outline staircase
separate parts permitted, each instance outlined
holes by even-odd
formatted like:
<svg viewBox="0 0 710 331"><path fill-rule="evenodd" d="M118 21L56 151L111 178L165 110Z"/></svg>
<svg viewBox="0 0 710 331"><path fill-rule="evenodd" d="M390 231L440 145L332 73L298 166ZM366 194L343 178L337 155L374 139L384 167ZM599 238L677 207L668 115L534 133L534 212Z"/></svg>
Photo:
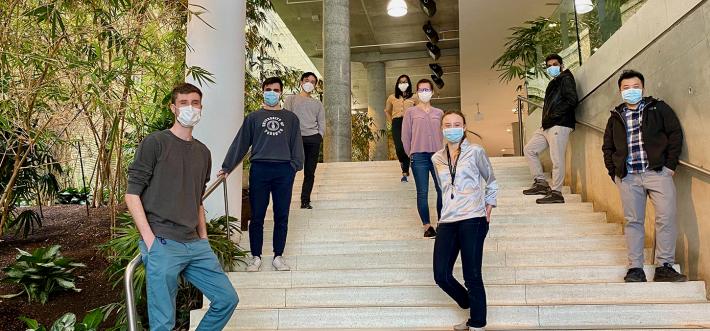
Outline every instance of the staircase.
<svg viewBox="0 0 710 331"><path fill-rule="evenodd" d="M416 209L414 182L400 183L398 163L381 162L319 164L313 196L314 210L298 209L302 172L296 179L285 258L292 268L290 272L271 271L271 256L265 256L262 271L257 273L236 272L229 275L240 297L239 307L225 330L450 330L453 325L466 319L468 312L461 309L435 285L432 273L433 240L425 239ZM492 158L492 162L501 188L485 246L483 275L488 297L488 329L614 329L682 329L710 327L710 309L703 282L624 284L626 259L625 244L620 224L606 223L605 214L594 211L591 203L585 203L567 187L563 191L567 203L563 205L536 205L534 196L525 196L520 192L532 182L523 158ZM269 209L265 226L264 253L271 252L272 214ZM193 328L204 314L207 304L204 309L191 313ZM434 191L431 186L430 205L435 216ZM248 235L244 232L241 245L248 249ZM647 264L646 273L652 279L654 268ZM454 272L462 282L460 264ZM649 249L646 264L651 263Z"/></svg>

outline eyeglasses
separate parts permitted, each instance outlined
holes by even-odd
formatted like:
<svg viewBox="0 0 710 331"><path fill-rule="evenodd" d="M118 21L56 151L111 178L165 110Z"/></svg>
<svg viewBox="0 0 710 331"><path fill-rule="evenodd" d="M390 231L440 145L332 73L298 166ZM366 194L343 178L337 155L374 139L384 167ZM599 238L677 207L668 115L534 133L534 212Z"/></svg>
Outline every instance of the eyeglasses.
<svg viewBox="0 0 710 331"><path fill-rule="evenodd" d="M416 90L418 91L416 92L432 92L432 89L426 88L421 88Z"/></svg>

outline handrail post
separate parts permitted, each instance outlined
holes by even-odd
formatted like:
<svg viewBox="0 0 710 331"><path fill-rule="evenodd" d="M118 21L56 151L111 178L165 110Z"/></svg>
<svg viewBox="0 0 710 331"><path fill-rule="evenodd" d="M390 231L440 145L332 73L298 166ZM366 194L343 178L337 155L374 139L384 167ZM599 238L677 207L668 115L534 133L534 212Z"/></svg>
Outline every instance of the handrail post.
<svg viewBox="0 0 710 331"><path fill-rule="evenodd" d="M524 135L523 124L523 118L522 114L523 108L523 101L520 96L518 96L517 100L517 104L518 126L518 134L519 152L519 156L524 156L524 150L523 152L524 144L524 140L523 133Z"/></svg>
<svg viewBox="0 0 710 331"><path fill-rule="evenodd" d="M222 183L223 187L224 201L225 209L226 223L226 227L227 239L231 240L231 233L229 208L228 195L227 179L224 177Z"/></svg>
<svg viewBox="0 0 710 331"><path fill-rule="evenodd" d="M138 316L136 307L135 302L135 295L133 285L134 274L136 269L142 262L142 256L139 254L130 261L126 267L124 275L124 282L126 301L126 309L128 321L128 331L138 331L138 327L137 320Z"/></svg>

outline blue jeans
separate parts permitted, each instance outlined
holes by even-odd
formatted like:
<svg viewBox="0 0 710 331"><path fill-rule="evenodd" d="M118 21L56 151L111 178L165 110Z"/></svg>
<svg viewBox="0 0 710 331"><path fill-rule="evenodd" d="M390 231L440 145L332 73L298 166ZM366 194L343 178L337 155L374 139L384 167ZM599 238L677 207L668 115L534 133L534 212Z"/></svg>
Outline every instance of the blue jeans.
<svg viewBox="0 0 710 331"><path fill-rule="evenodd" d="M146 270L148 310L150 331L171 331L175 325L176 299L178 288L178 278L181 274L189 282L199 289L210 301L209 310L200 323L196 330L202 331L213 330L222 330L230 319L239 301L237 294L206 239L187 242L179 242L167 239L156 237L149 251L142 240L138 243Z"/></svg>
<svg viewBox="0 0 710 331"><path fill-rule="evenodd" d="M463 309L470 309L470 318L467 324L472 327L481 328L486 326L486 318L487 312L486 295L482 277L482 262L484 241L489 229L489 224L484 216L451 223L443 223L439 225L434 249L433 258L434 279L438 286L453 299ZM465 288L453 277L453 268L460 251L461 255Z"/></svg>
<svg viewBox="0 0 710 331"><path fill-rule="evenodd" d="M413 153L411 156L411 167L416 186L417 196L417 209L423 224L425 225L430 224L430 216L428 199L429 179L429 173L432 176L437 194L437 215L440 219L442 206L442 192L435 171L433 163L431 159L434 153Z"/></svg>
<svg viewBox="0 0 710 331"><path fill-rule="evenodd" d="M252 162L250 169L250 178L249 190L252 218L249 225L250 248L252 256L262 256L264 229L264 221L269 203L270 195L273 201L274 224L273 237L273 248L275 256L283 256L287 237L289 211L291 202L295 171L289 162L258 162Z"/></svg>

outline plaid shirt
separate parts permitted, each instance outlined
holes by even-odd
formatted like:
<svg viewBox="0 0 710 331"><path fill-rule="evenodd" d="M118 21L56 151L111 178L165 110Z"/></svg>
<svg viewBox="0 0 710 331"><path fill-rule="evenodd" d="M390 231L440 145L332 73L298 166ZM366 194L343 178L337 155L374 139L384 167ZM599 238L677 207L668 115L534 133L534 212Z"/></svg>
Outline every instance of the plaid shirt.
<svg viewBox="0 0 710 331"><path fill-rule="evenodd" d="M647 154L644 147L641 124L643 116L643 112L646 105L643 100L635 111L626 107L624 109L624 116L626 128L628 149L627 166L628 173L632 174L645 172L649 164Z"/></svg>

